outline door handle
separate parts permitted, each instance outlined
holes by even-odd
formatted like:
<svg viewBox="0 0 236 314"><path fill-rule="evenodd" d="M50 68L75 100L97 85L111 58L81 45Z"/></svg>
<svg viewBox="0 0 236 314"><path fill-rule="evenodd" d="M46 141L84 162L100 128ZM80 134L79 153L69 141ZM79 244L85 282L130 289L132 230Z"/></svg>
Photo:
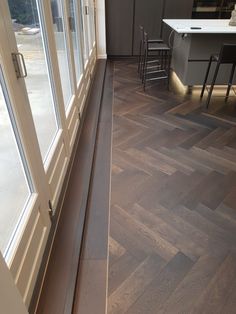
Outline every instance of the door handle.
<svg viewBox="0 0 236 314"><path fill-rule="evenodd" d="M86 5L85 8L85 15L89 15L89 6Z"/></svg>
<svg viewBox="0 0 236 314"><path fill-rule="evenodd" d="M75 31L75 29L74 24L75 26L74 18L72 17L68 17L68 19L69 27L71 31Z"/></svg>
<svg viewBox="0 0 236 314"><path fill-rule="evenodd" d="M27 71L23 54L19 52L15 53L10 54L12 55L13 64L15 69L15 71L17 78L23 78L27 77Z"/></svg>

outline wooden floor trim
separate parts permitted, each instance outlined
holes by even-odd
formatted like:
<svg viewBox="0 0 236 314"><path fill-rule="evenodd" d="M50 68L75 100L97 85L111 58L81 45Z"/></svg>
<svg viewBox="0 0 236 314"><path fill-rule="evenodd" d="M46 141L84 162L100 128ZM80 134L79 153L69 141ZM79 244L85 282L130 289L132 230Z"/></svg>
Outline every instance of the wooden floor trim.
<svg viewBox="0 0 236 314"><path fill-rule="evenodd" d="M86 212L86 219L82 255L80 263L80 269L76 289L73 314L89 314L93 313L100 314L105 314L107 306L108 266L108 248L109 226L110 198L111 162L112 121L113 80L113 63L108 62L107 66L99 123L93 167L93 170L90 187L88 205Z"/></svg>
<svg viewBox="0 0 236 314"><path fill-rule="evenodd" d="M94 155L96 137L99 117L106 64L106 60L97 60L95 76L91 88L91 92L88 98L84 122L75 156L71 173L55 237L41 293L36 313L44 314L61 313L71 313L72 311L80 254L84 227L85 215L88 197L89 187L92 171L92 166Z"/></svg>

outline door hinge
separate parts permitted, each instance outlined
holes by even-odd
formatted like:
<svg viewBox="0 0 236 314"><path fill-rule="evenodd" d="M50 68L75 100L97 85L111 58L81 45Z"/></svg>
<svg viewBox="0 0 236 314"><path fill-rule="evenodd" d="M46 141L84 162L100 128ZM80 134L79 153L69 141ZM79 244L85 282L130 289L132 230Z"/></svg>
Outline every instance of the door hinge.
<svg viewBox="0 0 236 314"><path fill-rule="evenodd" d="M11 54L12 56L13 63L15 70L15 71L17 78L23 78L27 77L27 71L25 63L23 54L18 52L17 53L13 53Z"/></svg>
<svg viewBox="0 0 236 314"><path fill-rule="evenodd" d="M55 211L53 208L51 200L50 199L48 203L49 207L49 210L48 210L51 221L54 215Z"/></svg>

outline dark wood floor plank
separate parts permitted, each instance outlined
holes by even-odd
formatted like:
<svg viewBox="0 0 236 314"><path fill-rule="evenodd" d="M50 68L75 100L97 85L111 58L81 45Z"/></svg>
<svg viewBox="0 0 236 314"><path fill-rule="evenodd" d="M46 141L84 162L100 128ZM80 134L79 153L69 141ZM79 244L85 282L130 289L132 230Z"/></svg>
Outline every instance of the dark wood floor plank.
<svg viewBox="0 0 236 314"><path fill-rule="evenodd" d="M203 232L210 236L212 240L217 242L219 246L231 247L233 243L232 239L228 234L226 230L226 232L221 228L216 225L209 220L205 218L201 215L196 212L189 209L184 206L177 206L173 211L183 219L185 220L194 226L198 228Z"/></svg>
<svg viewBox="0 0 236 314"><path fill-rule="evenodd" d="M154 235L156 234L158 237L162 237L165 241L169 243L174 247L181 251L190 258L195 261L200 256L204 253L204 249L196 244L191 239L187 238L181 233L174 229L168 224L158 216L154 215L149 211L138 205L127 210L130 216L134 219L135 223L137 223L147 229L149 229L151 234Z"/></svg>
<svg viewBox="0 0 236 314"><path fill-rule="evenodd" d="M149 246L143 246L143 242L145 245L145 239L141 242L140 239L135 237L136 234L131 232L124 227L123 224L119 224L113 217L113 215L111 215L110 230L110 235L114 238L131 254L140 262L142 262L149 253L153 251ZM174 253L167 257L170 259L174 254Z"/></svg>
<svg viewBox="0 0 236 314"><path fill-rule="evenodd" d="M216 212L227 220L234 224L236 223L236 210L232 208L227 206L223 203L222 203L217 207Z"/></svg>
<svg viewBox="0 0 236 314"><path fill-rule="evenodd" d="M230 290L228 298L225 301L225 303L222 309L222 313L233 314L235 313L236 305L236 279L234 279L234 282Z"/></svg>
<svg viewBox="0 0 236 314"><path fill-rule="evenodd" d="M154 252L162 257L166 260L168 260L174 256L178 252L178 248L174 246L163 236L159 232L155 232L149 228L143 223L139 221L134 219L124 210L116 205L113 208L112 217L121 225L125 227L128 233L138 241L140 247L150 254Z"/></svg>
<svg viewBox="0 0 236 314"><path fill-rule="evenodd" d="M127 159L131 159L131 161L133 164L137 163L137 167L141 169L150 169L149 173L151 176L154 171L154 174L156 170L165 174L170 175L174 174L177 170L172 166L171 166L160 160L149 155L148 153L140 151L134 148L131 148L127 150L122 152L122 153L127 161Z"/></svg>
<svg viewBox="0 0 236 314"><path fill-rule="evenodd" d="M192 268L188 274L175 290L167 301L162 307L160 313L172 314L181 313L191 313L194 304L200 297L203 291L209 283L214 276L216 272L224 261L227 253L224 252L215 256L206 255L202 256Z"/></svg>
<svg viewBox="0 0 236 314"><path fill-rule="evenodd" d="M231 288L236 277L236 257L231 254L229 254L208 285L199 299L195 304L190 313L196 314L200 313L204 314L211 313L222 313L222 309L226 300L228 296L231 291Z"/></svg>
<svg viewBox="0 0 236 314"><path fill-rule="evenodd" d="M210 190L214 189L216 181L218 183L222 180L223 176L224 175L219 174L218 172L212 171L199 182L197 186L190 191L189 195L187 195L183 201L183 204L187 207L191 209L195 209L198 204L203 200L204 200L205 196L208 195Z"/></svg>
<svg viewBox="0 0 236 314"><path fill-rule="evenodd" d="M213 245L213 241L211 241L211 239L207 234L203 232L198 228L190 224L179 216L175 214L173 210L169 210L161 205L158 205L154 208L148 208L153 214L158 216L173 228L184 234L186 237L190 239L199 246L203 248L207 251L209 251L211 246ZM217 243L215 242L214 242L215 245Z"/></svg>
<svg viewBox="0 0 236 314"><path fill-rule="evenodd" d="M146 147L145 150L150 155L156 158L158 158L170 165L171 165L181 172L187 175L188 175L194 172L195 171L194 168L191 167L187 165L182 162L170 157L165 154L160 152L161 151L153 150L152 148L148 147Z"/></svg>
<svg viewBox="0 0 236 314"><path fill-rule="evenodd" d="M176 206L177 204L181 203L183 199L187 198L192 192L198 186L202 183L203 179L203 177L201 173L197 171L195 171L190 175L186 176L186 175L180 172L177 172L170 177L168 181L158 193L160 193L159 200L160 204L168 208L172 208Z"/></svg>
<svg viewBox="0 0 236 314"><path fill-rule="evenodd" d="M112 254L114 262L118 259L123 255L126 253L126 249L119 243L110 236L109 239L109 251L110 257ZM110 263L108 264L113 264L111 263Z"/></svg>
<svg viewBox="0 0 236 314"><path fill-rule="evenodd" d="M108 295L112 294L133 271L137 268L140 263L137 259L128 252L127 252L121 256L115 263L109 265L109 271L108 278L109 278L108 282L109 286L109 290Z"/></svg>
<svg viewBox="0 0 236 314"><path fill-rule="evenodd" d="M108 312L114 314L125 313L130 306L136 301L145 290L145 289L149 284L152 280L155 275L161 270L164 265L163 260L159 256L150 256L145 259L127 278L119 287L119 288L110 295L108 305Z"/></svg>
<svg viewBox="0 0 236 314"><path fill-rule="evenodd" d="M144 182L149 179L148 175L142 171L133 170L131 169L126 170L128 171L122 172L112 179L112 191L111 189L112 197L112 203L116 204L118 200L124 207L128 204L133 202L136 198L142 191L142 187ZM127 188L129 188L129 193L125 193L127 192Z"/></svg>
<svg viewBox="0 0 236 314"><path fill-rule="evenodd" d="M162 307L176 288L177 286L182 280L189 271L193 265L192 261L180 252L173 258L153 280L142 295L133 306L131 306L127 312L127 314L141 314L145 313L154 314L159 313Z"/></svg>
<svg viewBox="0 0 236 314"><path fill-rule="evenodd" d="M215 213L208 207L202 204L199 204L196 209L196 213L197 212L205 218L212 222L217 226L222 229L223 233L228 234L229 239L236 231L236 224L231 221L229 221L225 219L216 213Z"/></svg>

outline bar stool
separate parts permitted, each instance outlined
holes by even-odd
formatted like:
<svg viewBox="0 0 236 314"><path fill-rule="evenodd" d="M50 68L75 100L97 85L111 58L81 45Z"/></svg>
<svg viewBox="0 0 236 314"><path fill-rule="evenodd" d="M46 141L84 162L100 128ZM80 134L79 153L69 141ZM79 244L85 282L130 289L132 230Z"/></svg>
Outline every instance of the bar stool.
<svg viewBox="0 0 236 314"><path fill-rule="evenodd" d="M169 88L170 67L171 55L171 50L169 46L164 43L157 43L153 44L149 42L148 36L147 32L144 31L144 53L143 68L142 79L144 90L145 91L147 81L151 81L158 80L167 79L167 87ZM148 63L150 60L151 57L153 62L158 62L158 64L154 66L148 67ZM153 61L153 57L158 58L154 60ZM153 68L157 68L155 69L153 71Z"/></svg>
<svg viewBox="0 0 236 314"><path fill-rule="evenodd" d="M221 48L220 53L217 55L211 55L207 69L202 89L200 97L202 98L207 84L207 81L209 74L212 62L217 62L216 67L211 84L206 103L206 109L207 107L208 109L211 98L214 87L217 77L219 70L221 64L232 64L231 72L230 75L226 94L225 101L227 101L232 86L235 69L236 63L236 44L223 44Z"/></svg>
<svg viewBox="0 0 236 314"><path fill-rule="evenodd" d="M140 78L142 75L143 64L144 56L144 27L141 25L139 25L140 37L139 53L138 64L138 73L140 73ZM156 43L163 43L163 40L161 39L149 39L149 43L150 47L154 47Z"/></svg>

